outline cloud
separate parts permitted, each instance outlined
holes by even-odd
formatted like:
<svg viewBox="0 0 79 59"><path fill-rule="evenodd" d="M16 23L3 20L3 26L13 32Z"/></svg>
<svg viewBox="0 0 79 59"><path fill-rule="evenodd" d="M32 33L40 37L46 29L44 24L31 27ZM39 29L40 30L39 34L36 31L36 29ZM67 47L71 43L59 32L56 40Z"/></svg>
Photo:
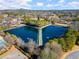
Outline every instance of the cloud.
<svg viewBox="0 0 79 59"><path fill-rule="evenodd" d="M75 2L69 2L68 5L75 6L79 6L79 2L73 1Z"/></svg>
<svg viewBox="0 0 79 59"><path fill-rule="evenodd" d="M27 9L31 10L31 7L20 7L23 9Z"/></svg>
<svg viewBox="0 0 79 59"><path fill-rule="evenodd" d="M59 3L64 3L66 1L64 0L59 0Z"/></svg>
<svg viewBox="0 0 79 59"><path fill-rule="evenodd" d="M17 0L21 3L25 3L23 4L30 2L32 2L32 0Z"/></svg>
<svg viewBox="0 0 79 59"><path fill-rule="evenodd" d="M0 9L21 9L19 8L27 9L31 9L30 5L31 7L31 5L27 3L33 1L31 0L6 0L8 1L4 0L0 0Z"/></svg>
<svg viewBox="0 0 79 59"><path fill-rule="evenodd" d="M36 5L39 6L44 6L44 3L40 2L37 2Z"/></svg>
<svg viewBox="0 0 79 59"><path fill-rule="evenodd" d="M31 2L33 1L31 0L18 0L20 5L32 6L28 3Z"/></svg>
<svg viewBox="0 0 79 59"><path fill-rule="evenodd" d="M53 1L51 0L46 0L49 1Z"/></svg>
<svg viewBox="0 0 79 59"><path fill-rule="evenodd" d="M19 0L17 1L26 2L31 2L33 0Z"/></svg>
<svg viewBox="0 0 79 59"><path fill-rule="evenodd" d="M52 7L54 5L50 4L45 5L48 7Z"/></svg>
<svg viewBox="0 0 79 59"><path fill-rule="evenodd" d="M75 9L73 8L78 9L79 9L79 1L77 0L78 1L72 0L73 1L60 0L45 0L47 1L41 0L38 2L38 0L34 1L36 0L6 0L8 1L4 0L0 0L0 9L18 9L22 8L25 9L43 9L43 8L46 9L52 9L50 8L54 9L52 8L57 9L57 8L62 9L66 9L64 8L69 9ZM42 7L42 8L41 8L41 7Z"/></svg>

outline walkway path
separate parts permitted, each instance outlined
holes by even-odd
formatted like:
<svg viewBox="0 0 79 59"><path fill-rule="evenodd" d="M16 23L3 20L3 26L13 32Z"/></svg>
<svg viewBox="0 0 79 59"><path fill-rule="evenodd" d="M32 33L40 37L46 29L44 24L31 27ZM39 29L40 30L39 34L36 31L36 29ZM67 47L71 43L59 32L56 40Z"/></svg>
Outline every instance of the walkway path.
<svg viewBox="0 0 79 59"><path fill-rule="evenodd" d="M12 27L13 28L9 28L2 31L5 31L10 30L16 28L24 26L27 26L23 24L20 24L20 25Z"/></svg>
<svg viewBox="0 0 79 59"><path fill-rule="evenodd" d="M69 27L69 25L65 24L56 23L53 25L65 26L65 27Z"/></svg>
<svg viewBox="0 0 79 59"><path fill-rule="evenodd" d="M12 46L10 50L7 51L7 52L0 56L0 59L28 59L28 57L23 54L17 49L13 46Z"/></svg>
<svg viewBox="0 0 79 59"><path fill-rule="evenodd" d="M59 59L65 59L65 57L72 53L76 51L79 51L79 46L77 46L75 45L72 50L72 51L67 52L63 54L63 56Z"/></svg>

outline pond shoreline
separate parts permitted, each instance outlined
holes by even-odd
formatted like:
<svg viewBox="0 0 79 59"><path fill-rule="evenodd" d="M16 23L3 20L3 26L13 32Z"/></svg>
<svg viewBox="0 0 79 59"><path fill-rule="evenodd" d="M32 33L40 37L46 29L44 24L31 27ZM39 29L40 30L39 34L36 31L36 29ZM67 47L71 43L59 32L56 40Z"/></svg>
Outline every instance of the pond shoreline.
<svg viewBox="0 0 79 59"><path fill-rule="evenodd" d="M26 26L25 24L21 24L18 26L14 26L14 27L3 30L4 32L9 30L14 29L19 27Z"/></svg>
<svg viewBox="0 0 79 59"><path fill-rule="evenodd" d="M41 29L51 25L58 26L68 27L68 25L65 25L61 24L63 25L55 24L50 24L40 27L34 27L37 29L41 28ZM26 26L33 27L31 26L23 24L20 24L20 25L12 27L13 28L9 28L2 31L6 31L9 30L16 28L24 26Z"/></svg>

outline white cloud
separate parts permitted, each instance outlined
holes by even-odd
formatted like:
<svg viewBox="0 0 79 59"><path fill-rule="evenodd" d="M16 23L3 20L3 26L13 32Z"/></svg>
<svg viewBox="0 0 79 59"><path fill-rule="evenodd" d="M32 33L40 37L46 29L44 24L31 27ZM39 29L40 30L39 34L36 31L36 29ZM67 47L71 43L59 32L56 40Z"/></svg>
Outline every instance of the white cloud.
<svg viewBox="0 0 79 59"><path fill-rule="evenodd" d="M0 2L4 2L4 0L0 0Z"/></svg>
<svg viewBox="0 0 79 59"><path fill-rule="evenodd" d="M18 0L20 3L20 5L32 6L29 4L28 3L28 2L32 2L32 0Z"/></svg>
<svg viewBox="0 0 79 59"><path fill-rule="evenodd" d="M32 9L29 7L20 7L23 9Z"/></svg>
<svg viewBox="0 0 79 59"><path fill-rule="evenodd" d="M25 2L32 2L32 0L17 0L24 3Z"/></svg>
<svg viewBox="0 0 79 59"><path fill-rule="evenodd" d="M50 4L45 5L48 7L52 7L54 5Z"/></svg>
<svg viewBox="0 0 79 59"><path fill-rule="evenodd" d="M64 3L66 1L64 0L59 0L59 3Z"/></svg>
<svg viewBox="0 0 79 59"><path fill-rule="evenodd" d="M39 6L44 6L44 3L40 2L37 2L36 5Z"/></svg>
<svg viewBox="0 0 79 59"><path fill-rule="evenodd" d="M26 6L30 7L31 5L32 4L25 3L21 3L18 5L22 6Z"/></svg>
<svg viewBox="0 0 79 59"><path fill-rule="evenodd" d="M21 8L26 9L31 9L30 5L31 7L31 5L27 3L33 1L31 0L10 0L6 1L4 0L0 0L0 9L17 9ZM12 2L11 3L11 1L12 1ZM25 2L24 3L24 1L25 1Z"/></svg>
<svg viewBox="0 0 79 59"><path fill-rule="evenodd" d="M79 2L73 1L75 2L69 2L68 5L75 6L79 6Z"/></svg>
<svg viewBox="0 0 79 59"><path fill-rule="evenodd" d="M51 0L46 0L49 1L53 1Z"/></svg>
<svg viewBox="0 0 79 59"><path fill-rule="evenodd" d="M42 1L38 2L38 0L35 2L33 0L8 0L6 1L6 0L0 0L0 9L19 9L19 8L23 8L23 9L31 9L33 5L33 7L35 7L35 10L37 7L38 9L42 9L40 7L42 7L46 9L47 8L47 9L50 9L50 8L55 8L55 9L60 8L63 9L63 8L70 9L71 7L72 9L79 9L79 1L70 1L70 2L66 2L66 0L58 0L58 1L57 0L46 0L46 2L44 1L44 2L41 2ZM46 4L46 3L48 3ZM57 2L56 1L57 1ZM39 7L39 8L38 8Z"/></svg>
<svg viewBox="0 0 79 59"><path fill-rule="evenodd" d="M62 10L63 8L66 9L79 9L79 2L75 1L71 1L73 2L69 2L61 6Z"/></svg>

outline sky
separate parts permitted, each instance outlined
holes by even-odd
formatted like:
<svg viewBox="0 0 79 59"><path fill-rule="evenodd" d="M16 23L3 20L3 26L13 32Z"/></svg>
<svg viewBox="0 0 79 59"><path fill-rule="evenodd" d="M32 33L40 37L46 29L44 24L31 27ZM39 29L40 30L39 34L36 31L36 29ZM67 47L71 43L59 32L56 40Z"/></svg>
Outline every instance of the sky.
<svg viewBox="0 0 79 59"><path fill-rule="evenodd" d="M64 10L71 9L79 9L79 0L0 0L0 10L9 9L23 9L36 10L63 10L66 9Z"/></svg>

